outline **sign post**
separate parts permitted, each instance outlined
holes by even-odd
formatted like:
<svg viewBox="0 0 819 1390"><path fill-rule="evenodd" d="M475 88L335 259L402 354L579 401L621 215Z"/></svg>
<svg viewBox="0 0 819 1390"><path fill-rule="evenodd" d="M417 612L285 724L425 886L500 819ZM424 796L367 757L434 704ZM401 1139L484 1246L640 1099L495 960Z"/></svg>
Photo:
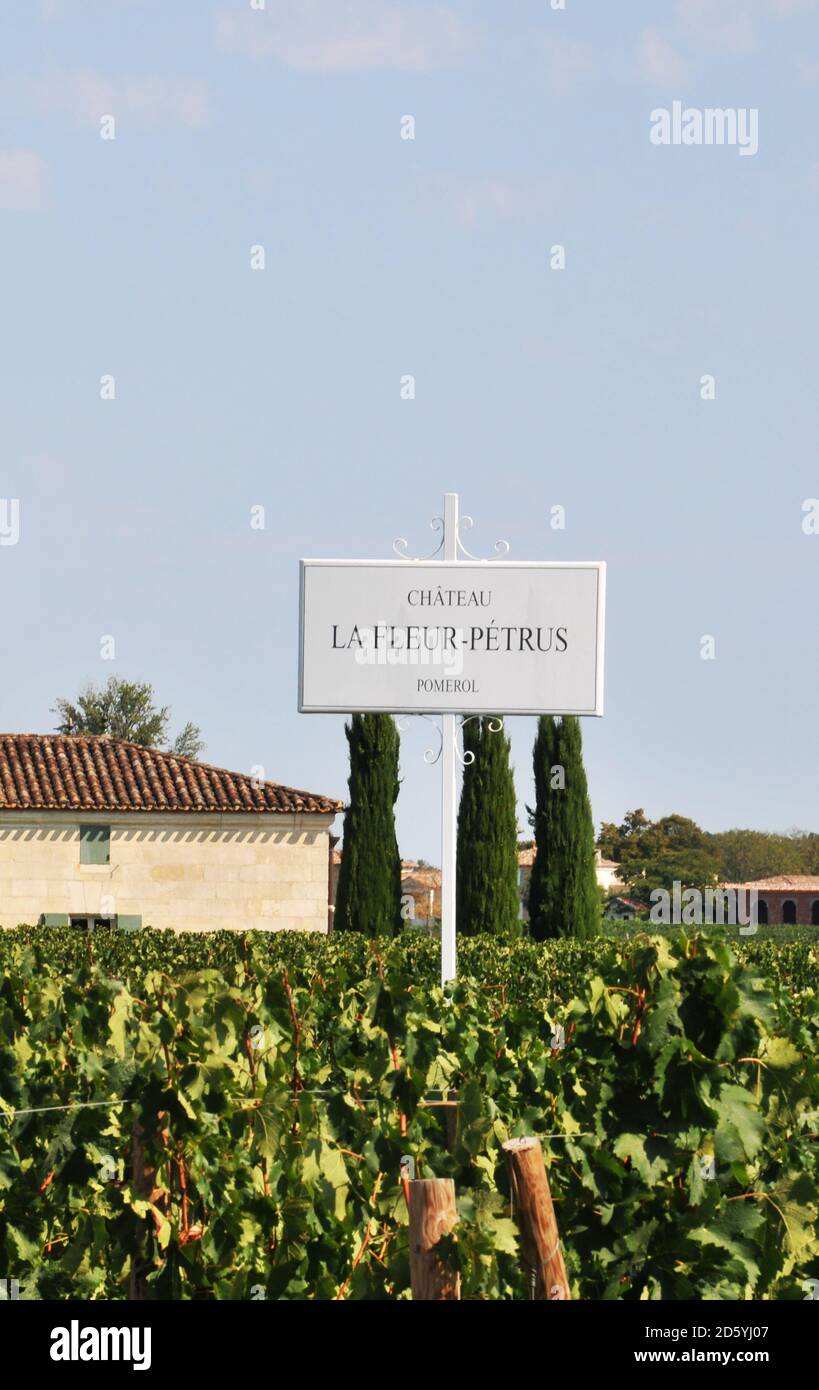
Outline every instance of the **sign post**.
<svg viewBox="0 0 819 1390"><path fill-rule="evenodd" d="M487 560L471 555L462 542L460 531L472 525L471 518L460 516L458 495L446 494L443 515L431 523L442 535L431 557L409 559L405 540L394 542L397 561L302 560L300 578L299 710L305 712L418 714L441 717L442 813L442 871L441 980L444 985L457 974L456 912L457 779L458 733L466 720L481 715L538 714L603 715L605 564L601 562L509 562L507 542L496 542L497 559Z"/></svg>
<svg viewBox="0 0 819 1390"><path fill-rule="evenodd" d="M442 845L441 922L441 986L457 976L456 905L457 862L457 822L456 735L455 714L442 713ZM459 497L451 492L444 497L444 558L447 563L457 564Z"/></svg>

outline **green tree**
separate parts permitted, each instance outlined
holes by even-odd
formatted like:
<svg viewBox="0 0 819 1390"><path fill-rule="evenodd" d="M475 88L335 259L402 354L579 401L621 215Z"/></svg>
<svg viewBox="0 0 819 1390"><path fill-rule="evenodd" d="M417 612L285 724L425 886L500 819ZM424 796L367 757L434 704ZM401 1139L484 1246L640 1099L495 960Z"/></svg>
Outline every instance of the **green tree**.
<svg viewBox="0 0 819 1390"><path fill-rule="evenodd" d="M535 789L535 808L527 808L534 833L535 854L529 882L528 908L531 934L537 941L545 939L552 934L550 906L555 896L556 880L550 873L550 867L554 869L553 839L555 826L554 781L559 773L556 767L557 725L553 715L544 715L539 718L533 753L533 765Z"/></svg>
<svg viewBox="0 0 819 1390"><path fill-rule="evenodd" d="M170 717L170 707L156 707L154 689L150 683L134 682L111 676L105 686L95 687L91 682L82 689L75 703L59 697L52 711L60 716L57 732L68 735L108 735L144 746L165 749L179 756L198 758L205 748L199 727L189 721L172 742L169 738L167 728Z"/></svg>
<svg viewBox="0 0 819 1390"><path fill-rule="evenodd" d="M624 855L634 842L651 824L641 807L627 813L622 824L618 827L615 823L603 822L597 844L603 857L619 863Z"/></svg>
<svg viewBox="0 0 819 1390"><path fill-rule="evenodd" d="M558 725L551 715L540 717L533 755L536 803L529 815L535 832L536 852L530 883L529 910L532 937L539 940L557 937L589 938L599 932L600 923L600 896L596 882L594 829L582 752L582 738L579 720L565 715Z"/></svg>
<svg viewBox="0 0 819 1390"><path fill-rule="evenodd" d="M804 833L800 836L801 851L803 856L803 866L802 871L812 875L819 875L819 834L812 832Z"/></svg>
<svg viewBox="0 0 819 1390"><path fill-rule="evenodd" d="M652 891L660 888L671 891L676 881L684 888L695 887L701 889L715 885L719 880L719 857L708 834L691 819L675 813L640 827L638 834L625 835L619 851L619 874L626 884L629 896L644 903L650 903Z"/></svg>
<svg viewBox="0 0 819 1390"><path fill-rule="evenodd" d="M470 717L463 726L465 764L458 820L456 906L456 917L459 934L471 936L481 933L507 937L513 932L521 914L517 882L517 803L512 768L509 761L510 745L499 718Z"/></svg>
<svg viewBox="0 0 819 1390"><path fill-rule="evenodd" d="M380 714L354 714L345 728L350 754L349 800L344 819L342 854L337 888L334 924L336 930L360 932L372 938L397 934L401 926L401 869L394 819L394 806L399 792L399 734L392 716Z"/></svg>
<svg viewBox="0 0 819 1390"><path fill-rule="evenodd" d="M810 836L804 834L786 835L743 829L732 829L710 835L708 839L719 859L719 877L721 882L744 882L776 875L808 873L814 872L809 846Z"/></svg>

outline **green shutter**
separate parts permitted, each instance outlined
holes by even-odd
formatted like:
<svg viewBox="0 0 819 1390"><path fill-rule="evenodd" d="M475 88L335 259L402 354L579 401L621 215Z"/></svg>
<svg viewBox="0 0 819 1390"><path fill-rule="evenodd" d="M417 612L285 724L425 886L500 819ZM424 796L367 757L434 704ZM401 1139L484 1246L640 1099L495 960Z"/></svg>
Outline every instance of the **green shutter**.
<svg viewBox="0 0 819 1390"><path fill-rule="evenodd" d="M61 927L70 925L69 914L41 914L40 920L40 924L47 927Z"/></svg>
<svg viewBox="0 0 819 1390"><path fill-rule="evenodd" d="M118 914L116 920L118 929L126 931L133 931L141 929L142 925L142 919L141 915L130 915Z"/></svg>
<svg viewBox="0 0 819 1390"><path fill-rule="evenodd" d="M110 863L110 827L97 825L80 825L80 864L104 865Z"/></svg>

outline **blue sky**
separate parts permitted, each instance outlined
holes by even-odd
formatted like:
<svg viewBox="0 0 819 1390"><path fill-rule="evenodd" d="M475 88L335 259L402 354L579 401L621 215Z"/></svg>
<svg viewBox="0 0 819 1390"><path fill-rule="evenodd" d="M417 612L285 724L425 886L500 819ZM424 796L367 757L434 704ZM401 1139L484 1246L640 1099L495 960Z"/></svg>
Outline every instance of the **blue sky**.
<svg viewBox="0 0 819 1390"><path fill-rule="evenodd" d="M243 0L5 0L0 17L0 289L3 304L0 498L20 498L20 541L0 547L3 628L0 729L49 731L54 699L113 674L152 681L178 727L189 718L202 725L211 762L343 796L347 761L341 718L296 714L298 561L301 556L387 558L398 534L424 552L444 491L459 491L481 554L503 535L515 559L606 559L609 569L606 718L583 724L595 819L620 819L627 808L690 814L709 829L818 827L819 537L802 532L804 500L819 496L816 246L819 242L819 8L808 0L567 0L562 12L546 1L268 0L262 12ZM759 109L759 153L745 158L736 147L653 147L650 111L673 103ZM439 775L422 762L429 727L418 721L403 738L399 833L403 855L438 860ZM531 720L510 721L521 806L530 798ZM552 245L566 245L566 271L550 269ZM549 529L552 505L566 507L566 531ZM250 246L265 246L265 271L250 270ZM416 400L401 401L398 382L416 376ZM701 400L702 375L716 377L716 399ZM251 506L265 506L265 530L250 529ZM415 117L416 140L400 139L401 117ZM104 635L116 638L116 661L100 659ZM716 659L701 660L702 636L716 637ZM100 139L102 116L114 115L116 139ZM115 376L115 400L99 398L104 374Z"/></svg>

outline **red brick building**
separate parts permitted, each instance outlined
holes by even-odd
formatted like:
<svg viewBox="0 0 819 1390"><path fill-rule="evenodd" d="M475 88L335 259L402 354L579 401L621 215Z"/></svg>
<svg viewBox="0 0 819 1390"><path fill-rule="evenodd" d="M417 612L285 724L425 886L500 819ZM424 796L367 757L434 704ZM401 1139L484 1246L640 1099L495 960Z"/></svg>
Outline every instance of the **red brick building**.
<svg viewBox="0 0 819 1390"><path fill-rule="evenodd" d="M781 875L740 884L727 884L722 886L739 892L753 890L757 893L758 919L759 925L783 925L806 924L819 925L819 877L807 875Z"/></svg>

